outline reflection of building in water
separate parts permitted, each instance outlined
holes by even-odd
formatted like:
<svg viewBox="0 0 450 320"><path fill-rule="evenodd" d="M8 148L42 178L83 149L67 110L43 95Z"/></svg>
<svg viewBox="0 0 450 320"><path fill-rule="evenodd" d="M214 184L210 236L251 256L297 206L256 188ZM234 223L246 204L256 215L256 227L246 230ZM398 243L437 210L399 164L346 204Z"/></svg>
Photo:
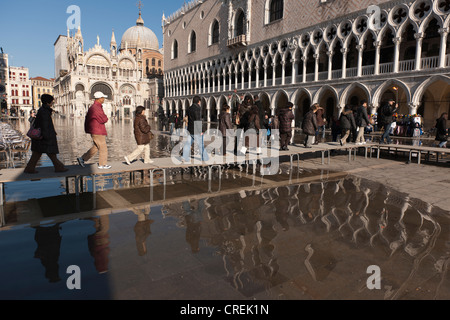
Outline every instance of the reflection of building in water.
<svg viewBox="0 0 450 320"><path fill-rule="evenodd" d="M217 248L217 253L222 256L224 270L231 285L245 295L273 286L304 273L309 273L315 281L323 282L336 275L335 269L368 262L364 259L353 259L355 252L367 252L370 260L374 256L381 262L386 273L385 279L394 289L385 294L390 297L398 297L404 294L407 288L413 288L418 282L419 266L439 278L445 279L445 264L448 258L447 230L443 233L443 226L449 223L448 216L434 214L430 206L419 205L403 195L390 190L379 184L355 177L280 187L259 191L242 191L237 194L218 196L205 199L205 209L201 215L201 233L193 232L192 238L197 243L203 239L211 246ZM180 204L165 206L168 215L178 218L180 227L192 225L191 230L196 231L199 227L188 220L187 216L180 214ZM298 269L286 268L286 260L300 264ZM426 258L431 263L426 265L418 263ZM400 262L402 274L396 274Z"/></svg>
<svg viewBox="0 0 450 320"><path fill-rule="evenodd" d="M156 111L163 94L163 56L156 35L149 29L144 26L144 22L140 14L135 26L130 28L124 33L119 48L113 31L110 43L109 52L102 47L98 38L95 46L87 51L84 47L84 40L80 27L76 34L72 35L68 32L67 36L60 35L55 43L55 86L56 110L65 115L84 116L94 100L93 96L95 92L100 91L108 96L103 106L108 118L112 115L128 118L132 117L136 106L141 105L147 108L147 115Z"/></svg>
<svg viewBox="0 0 450 320"><path fill-rule="evenodd" d="M60 254L60 250L61 242L62 238L60 234L60 223L50 227L44 227L40 226L35 228L35 240L37 244L37 248L35 252L34 257L40 259L42 264L45 269L45 277L51 282L59 282L61 279L59 275L59 266L58 262Z"/></svg>
<svg viewBox="0 0 450 320"><path fill-rule="evenodd" d="M93 221L96 232L93 234L88 236L88 244L89 250L91 254L94 259L94 263L97 271L101 274L109 271L109 254L110 250L109 243L110 245L109 232L109 216L105 215L100 217L90 218L86 219Z"/></svg>

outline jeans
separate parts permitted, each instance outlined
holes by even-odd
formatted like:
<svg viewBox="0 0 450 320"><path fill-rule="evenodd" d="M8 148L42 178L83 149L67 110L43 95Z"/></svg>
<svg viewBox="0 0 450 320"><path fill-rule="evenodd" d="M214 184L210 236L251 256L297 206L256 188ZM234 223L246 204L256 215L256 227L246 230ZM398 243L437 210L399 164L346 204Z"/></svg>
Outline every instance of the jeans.
<svg viewBox="0 0 450 320"><path fill-rule="evenodd" d="M175 123L171 123L169 124L170 130L170 135L172 135L175 128Z"/></svg>
<svg viewBox="0 0 450 320"><path fill-rule="evenodd" d="M202 156L202 161L208 161L209 157L205 148L204 147L203 135L190 135L189 134L188 139L183 148L183 160L187 162L188 162L190 158L191 152L192 143L195 142L199 148L200 152Z"/></svg>
<svg viewBox="0 0 450 320"><path fill-rule="evenodd" d="M438 147L440 148L444 148L446 146L447 142L448 141L444 141L440 142Z"/></svg>
<svg viewBox="0 0 450 320"><path fill-rule="evenodd" d="M323 140L325 140L326 134L326 127L324 124L323 126L319 126L316 132L316 142L319 137L321 133L322 139Z"/></svg>
<svg viewBox="0 0 450 320"><path fill-rule="evenodd" d="M389 145L391 143L390 132L392 125L392 123L390 123L385 125L385 131L382 136L381 138L381 142L384 142L386 139L386 141Z"/></svg>

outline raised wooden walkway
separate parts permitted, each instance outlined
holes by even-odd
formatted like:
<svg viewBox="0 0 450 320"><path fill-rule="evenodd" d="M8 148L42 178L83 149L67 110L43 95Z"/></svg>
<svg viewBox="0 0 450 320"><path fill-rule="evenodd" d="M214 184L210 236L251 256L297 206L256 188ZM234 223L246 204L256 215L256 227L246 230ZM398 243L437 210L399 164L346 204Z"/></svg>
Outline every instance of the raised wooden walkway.
<svg viewBox="0 0 450 320"><path fill-rule="evenodd" d="M156 172L161 172L163 175L163 183L166 184L166 178L167 170L172 169L180 169L198 167L208 168L209 172L209 181L212 177L212 169L217 168L221 173L221 167L225 165L248 164L255 164L259 162L269 167L276 156L280 162L289 159L292 168L297 161L297 167L300 167L300 163L302 156L316 153L321 154L322 166L327 159L330 164L332 152L343 151L348 151L348 160L351 161L356 158L358 150L364 149L364 157L373 157L374 152L379 159L382 150L390 152L409 154L409 162L416 156L420 165L423 153L428 157L432 154L450 153L450 149L446 148L437 148L420 146L400 145L389 145L370 143L363 145L348 144L342 147L339 143L322 143L311 148L307 148L296 146L290 146L288 151L277 151L276 154L257 155L251 153L241 157L234 156L228 157L216 157L214 162L202 162L199 158L195 158L189 163L176 163L170 158L161 158L153 159L155 163L149 164L145 164L140 161L135 162L128 166L125 162L114 162L109 164L113 167L109 170L99 170L96 164L87 164L85 168L76 165L68 166L69 171L62 173L55 173L53 167L45 167L37 168L38 174L25 174L22 169L4 169L0 171L0 227L5 225L5 219L3 211L4 199L4 184L13 182L24 181L35 181L47 179L66 179L66 188L68 188L68 178L75 178L75 189L76 196L79 196L79 181L84 177L91 177L93 181L93 193L96 193L95 183L96 177L108 175L141 172L149 172L150 176L150 187L154 186L153 178ZM261 175L267 175L268 171L260 170ZM254 172L256 174L256 166L253 166Z"/></svg>

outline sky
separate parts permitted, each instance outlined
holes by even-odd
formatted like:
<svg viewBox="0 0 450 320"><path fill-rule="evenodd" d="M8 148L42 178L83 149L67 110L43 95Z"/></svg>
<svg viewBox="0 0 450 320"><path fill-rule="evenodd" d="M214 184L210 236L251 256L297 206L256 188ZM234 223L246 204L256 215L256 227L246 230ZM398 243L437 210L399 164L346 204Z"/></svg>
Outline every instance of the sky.
<svg viewBox="0 0 450 320"><path fill-rule="evenodd" d="M67 35L67 22L73 22L72 16L73 12L67 13L68 6L74 5L80 7L81 19L81 29L84 40L84 50L91 48L97 43L97 34L99 37L101 46L109 51L111 37L113 28L118 46L123 34L128 28L135 26L139 13L138 0L42 0L23 0L19 1L5 0L0 0L1 15L0 20L0 46L9 57L9 66L24 67L30 68L30 77L41 76L45 78L54 78L54 44L59 35ZM184 0L142 0L142 15L146 27L150 28L158 37L160 49L163 45L163 40L161 24L163 12L167 17L182 7Z"/></svg>

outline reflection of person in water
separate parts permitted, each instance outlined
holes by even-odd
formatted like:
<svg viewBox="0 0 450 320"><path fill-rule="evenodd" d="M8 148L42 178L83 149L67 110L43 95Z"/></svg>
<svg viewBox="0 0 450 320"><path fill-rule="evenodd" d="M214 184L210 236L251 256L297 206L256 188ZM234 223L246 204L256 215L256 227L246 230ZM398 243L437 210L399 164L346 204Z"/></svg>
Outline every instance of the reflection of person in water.
<svg viewBox="0 0 450 320"><path fill-rule="evenodd" d="M58 282L62 279L59 276L59 266L58 262L60 254L60 247L62 238L60 234L60 223L50 227L44 227L40 226L36 227L35 240L37 244L37 248L35 252L34 257L40 259L42 264L45 268L45 277L52 283Z"/></svg>
<svg viewBox="0 0 450 320"><path fill-rule="evenodd" d="M148 214L146 209L137 209L132 211L138 215L138 221L134 227L136 244L138 253L139 256L143 256L147 254L146 240L151 233L150 225L154 223L154 220L148 219L150 209Z"/></svg>
<svg viewBox="0 0 450 320"><path fill-rule="evenodd" d="M91 254L94 258L94 263L97 270L100 274L108 272L108 266L109 260L108 256L110 251L109 244L110 244L109 235L109 216L105 215L100 217L90 218L87 220L92 220L95 224L96 233L88 236L88 244L89 250Z"/></svg>
<svg viewBox="0 0 450 320"><path fill-rule="evenodd" d="M186 214L185 218L186 224L186 240L190 245L193 253L196 253L200 251L199 243L201 234L202 213L205 207L204 200L190 200L189 202L187 201L183 202L182 207Z"/></svg>

